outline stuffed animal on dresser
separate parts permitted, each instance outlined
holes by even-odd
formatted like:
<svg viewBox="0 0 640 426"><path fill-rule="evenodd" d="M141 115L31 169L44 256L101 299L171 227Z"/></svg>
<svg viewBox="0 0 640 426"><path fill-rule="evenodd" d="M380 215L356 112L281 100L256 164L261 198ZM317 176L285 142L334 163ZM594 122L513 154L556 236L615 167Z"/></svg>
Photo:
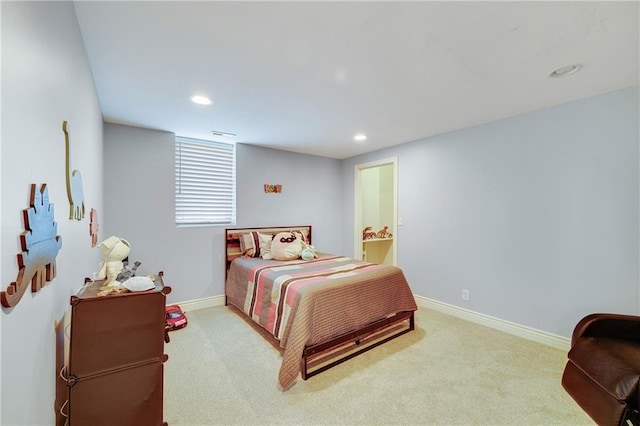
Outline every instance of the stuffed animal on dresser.
<svg viewBox="0 0 640 426"><path fill-rule="evenodd" d="M99 265L99 269L97 275L98 279L107 279L105 286L120 286L120 284L117 280L118 275L124 268L123 260L128 257L130 250L130 246L127 241L116 236L111 236L100 243L99 247L103 261Z"/></svg>

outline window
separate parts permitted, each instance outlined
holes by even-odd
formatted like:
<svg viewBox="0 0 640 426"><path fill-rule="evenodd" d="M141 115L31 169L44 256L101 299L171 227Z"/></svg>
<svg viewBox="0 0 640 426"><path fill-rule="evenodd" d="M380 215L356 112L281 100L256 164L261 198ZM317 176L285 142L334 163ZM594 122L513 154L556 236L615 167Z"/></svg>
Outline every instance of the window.
<svg viewBox="0 0 640 426"><path fill-rule="evenodd" d="M236 216L235 205L235 144L224 143L177 137L175 145L175 220L177 226L194 225L235 225Z"/></svg>

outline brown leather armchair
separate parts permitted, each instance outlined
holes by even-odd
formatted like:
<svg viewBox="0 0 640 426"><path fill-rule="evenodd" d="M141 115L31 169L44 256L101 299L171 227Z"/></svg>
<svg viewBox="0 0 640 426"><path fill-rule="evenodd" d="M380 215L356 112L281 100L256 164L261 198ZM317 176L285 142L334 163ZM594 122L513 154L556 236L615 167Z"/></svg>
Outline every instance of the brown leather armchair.
<svg viewBox="0 0 640 426"><path fill-rule="evenodd" d="M640 378L640 316L598 313L589 315L579 321L574 330L567 362L562 379L563 387L589 416L599 425L638 425L640 418L639 412L640 402L639 384Z"/></svg>

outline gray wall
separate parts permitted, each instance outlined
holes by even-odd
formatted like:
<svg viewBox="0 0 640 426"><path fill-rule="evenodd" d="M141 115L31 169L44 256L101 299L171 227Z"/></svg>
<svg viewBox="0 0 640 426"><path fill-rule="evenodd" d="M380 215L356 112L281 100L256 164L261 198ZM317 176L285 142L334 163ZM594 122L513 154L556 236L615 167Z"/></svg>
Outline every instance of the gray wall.
<svg viewBox="0 0 640 426"><path fill-rule="evenodd" d="M14 308L3 308L0 314L1 332L1 381L2 391L0 423L4 425L41 425L54 423L55 384L62 355L57 344L62 341L64 315L69 305L69 297L78 290L99 260L97 249L91 249L88 210L94 208L102 215L102 117L72 3L68 2L2 2L2 53L1 202L1 283L3 291L17 278L18 270L16 256L20 251L19 235L25 230L21 212L28 207L29 185L47 183L62 245L56 259L57 277L36 294L28 290ZM61 128L63 119L71 123L71 166L82 173L84 197L87 215L82 221L69 220L69 204L66 191L64 135Z"/></svg>
<svg viewBox="0 0 640 426"><path fill-rule="evenodd" d="M415 294L567 337L578 319L593 311L639 313L639 276L638 91L636 87L406 144L341 161L243 145L238 146L237 196L238 226L263 226L312 223L316 247L324 251L353 255L353 180L355 164L396 156L399 160L399 213L405 224L398 228L398 265L404 269ZM148 272L163 269L174 290L169 301L178 302L223 294L223 227L176 228L173 222L173 134L110 124L105 125L105 199L110 200L105 209L103 236L119 234L132 242L132 260L140 260ZM283 194L264 194L263 183L284 184ZM462 302L460 290L470 289L470 301Z"/></svg>
<svg viewBox="0 0 640 426"><path fill-rule="evenodd" d="M181 302L224 294L224 227L175 227L174 218L174 134L114 124L105 124L104 140L105 198L106 202L102 237L117 235L129 240L132 246L130 261L142 261L139 271L145 273L164 271L166 283L172 286L173 291L168 297L168 302ZM313 225L313 244L321 251L340 253L342 225L340 160L305 155L239 144L237 150L237 226ZM265 194L262 187L266 183L284 185L281 194Z"/></svg>
<svg viewBox="0 0 640 426"><path fill-rule="evenodd" d="M353 170L355 164L396 156L399 160L399 215L405 223L398 228L398 264L405 271L415 294L563 336L569 336L575 323L585 314L597 311L639 313L639 128L638 87L627 89L450 133L343 160L344 249L352 253L353 217ZM462 302L462 288L470 290L470 302Z"/></svg>

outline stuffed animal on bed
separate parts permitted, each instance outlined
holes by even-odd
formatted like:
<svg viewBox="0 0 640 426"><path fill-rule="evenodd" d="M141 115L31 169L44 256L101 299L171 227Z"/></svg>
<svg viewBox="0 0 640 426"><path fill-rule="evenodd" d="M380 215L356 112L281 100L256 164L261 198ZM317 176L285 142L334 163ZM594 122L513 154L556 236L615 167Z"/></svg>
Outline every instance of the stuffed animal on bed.
<svg viewBox="0 0 640 426"><path fill-rule="evenodd" d="M313 259L318 256L317 255L314 247L310 245L306 245L306 247L301 251L300 256L303 260L308 261Z"/></svg>
<svg viewBox="0 0 640 426"><path fill-rule="evenodd" d="M280 232L274 236L271 242L271 258L284 261L298 259L303 249L305 244L303 235L299 232Z"/></svg>

